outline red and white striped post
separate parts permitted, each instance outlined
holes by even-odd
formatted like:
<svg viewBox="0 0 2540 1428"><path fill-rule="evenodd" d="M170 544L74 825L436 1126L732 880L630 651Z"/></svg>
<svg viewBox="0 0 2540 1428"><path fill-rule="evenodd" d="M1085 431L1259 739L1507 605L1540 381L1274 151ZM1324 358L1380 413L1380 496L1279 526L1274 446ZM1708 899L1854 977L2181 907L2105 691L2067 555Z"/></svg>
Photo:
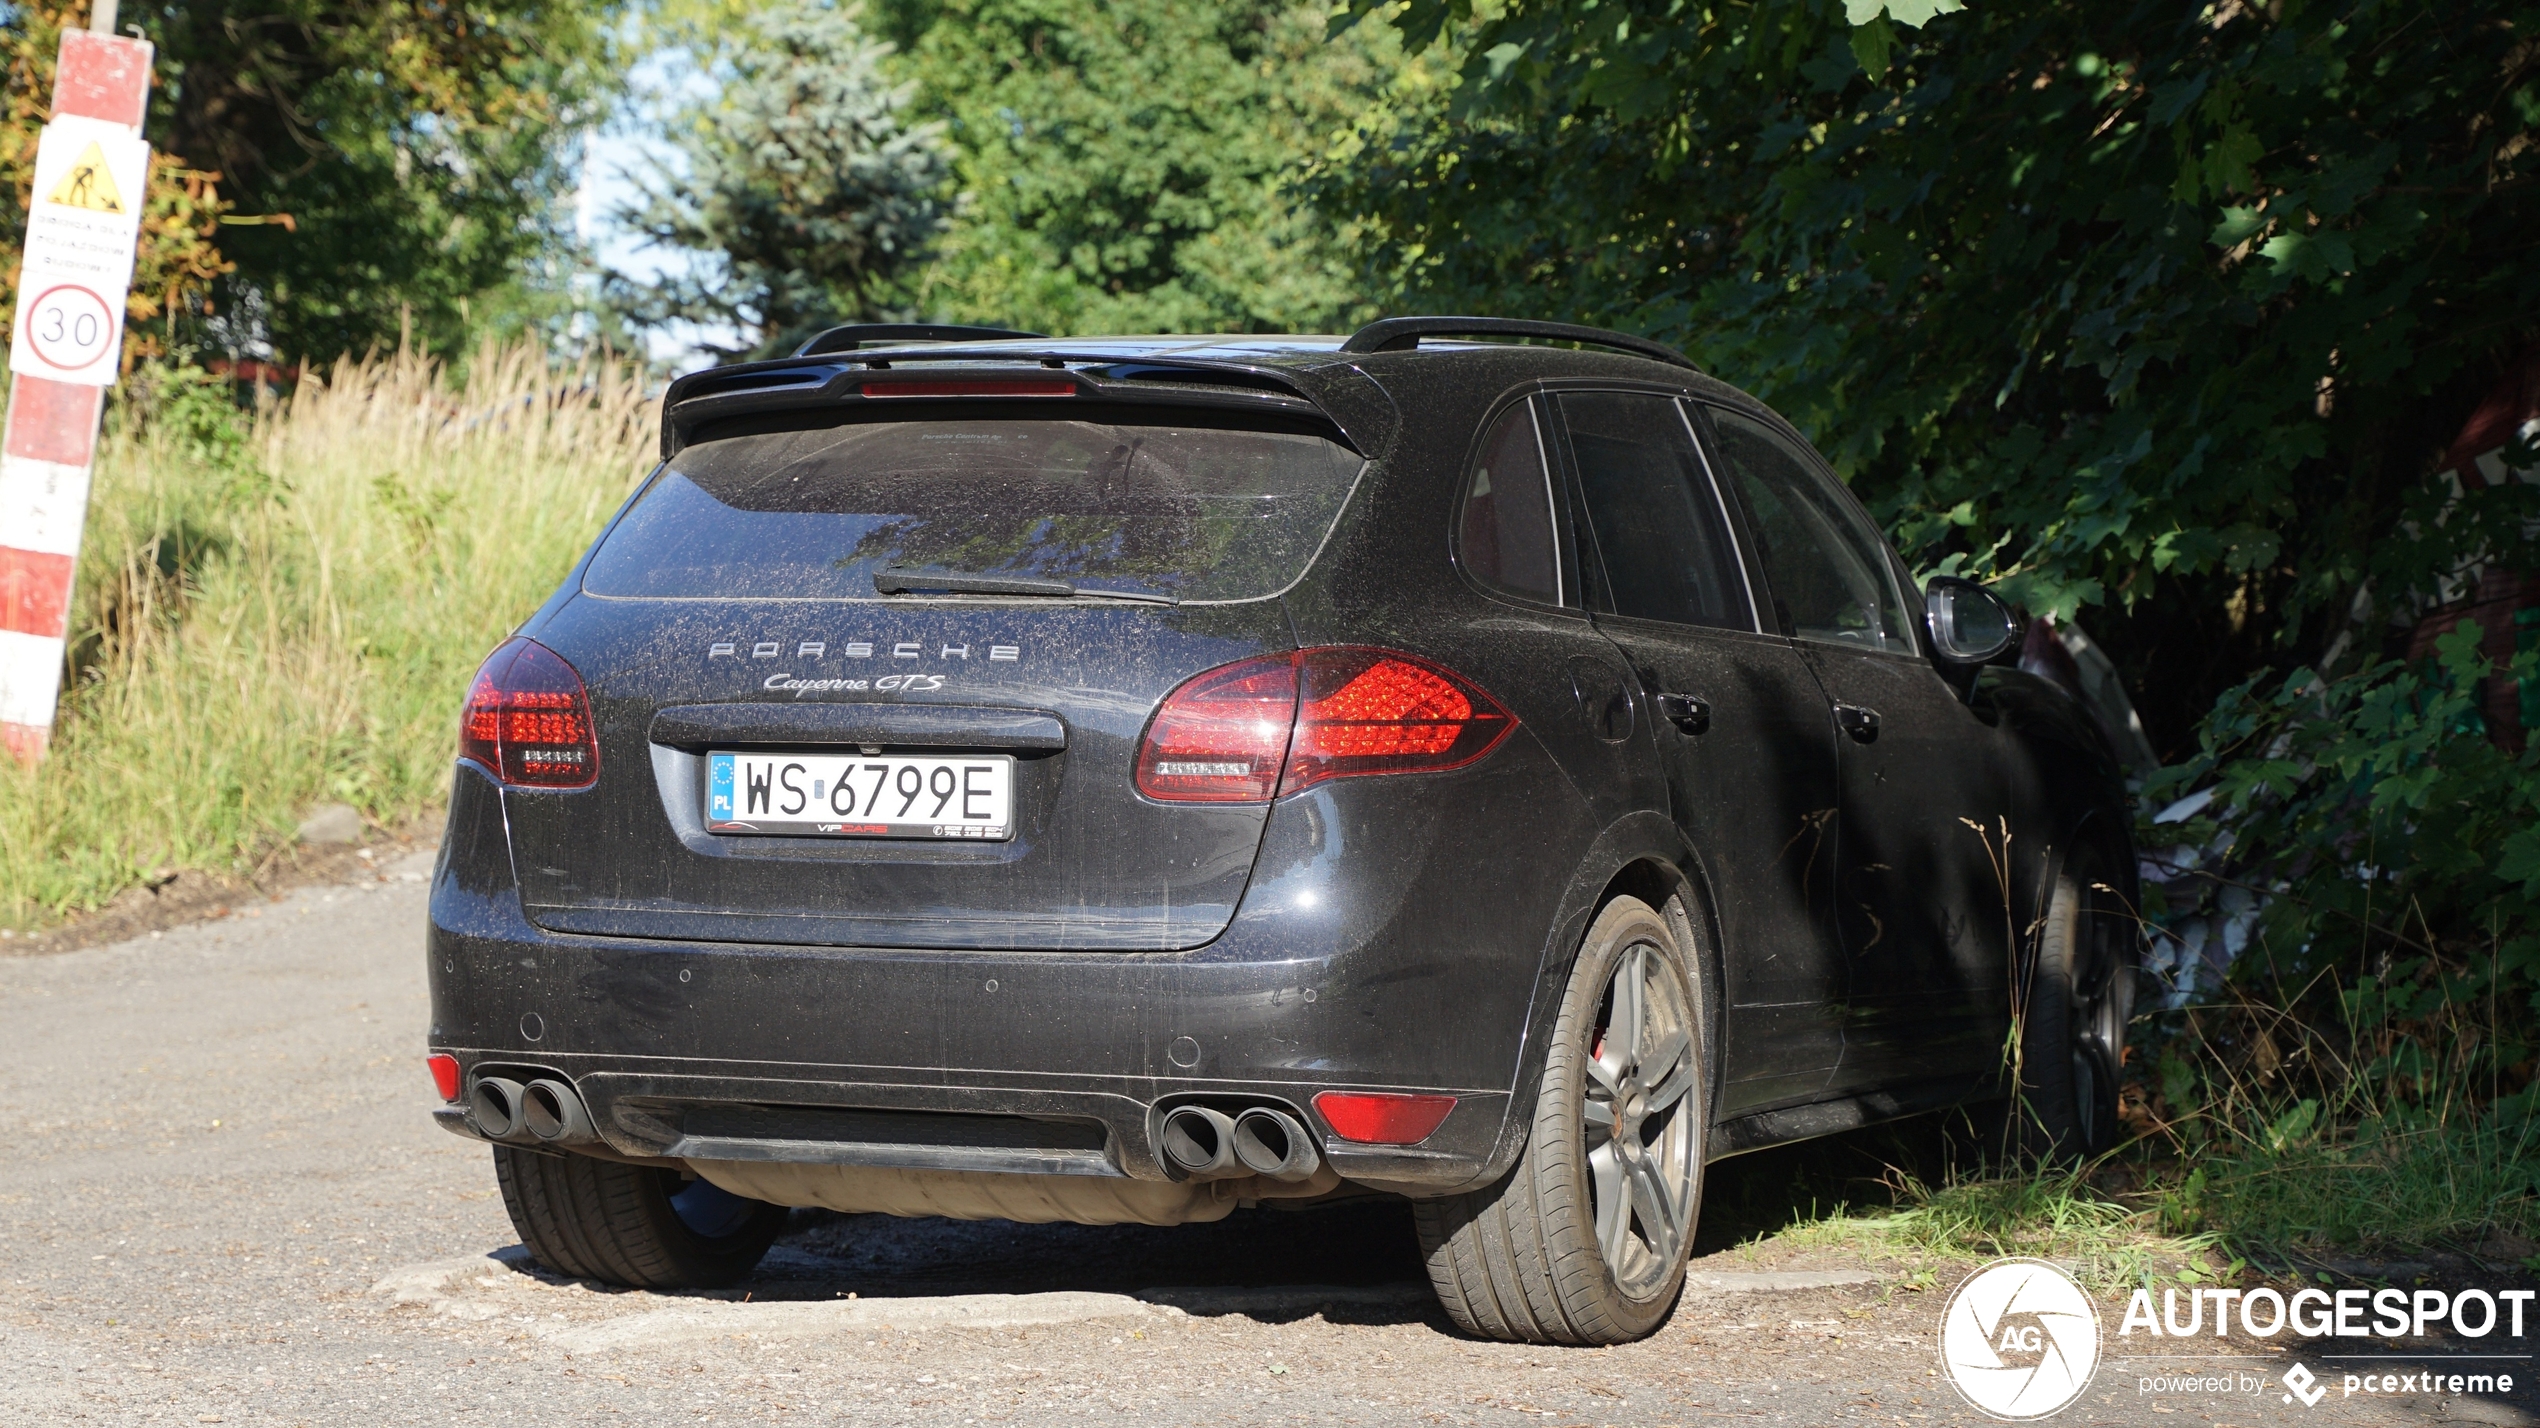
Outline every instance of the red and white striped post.
<svg viewBox="0 0 2540 1428"><path fill-rule="evenodd" d="M115 5L98 0L89 31L69 30L62 36L52 113L42 146L10 346L11 388L0 452L0 741L23 764L34 765L46 750L58 697L73 582L86 510L103 393L118 373L124 304L148 173L147 149L140 142L151 72L152 45L112 34Z"/></svg>

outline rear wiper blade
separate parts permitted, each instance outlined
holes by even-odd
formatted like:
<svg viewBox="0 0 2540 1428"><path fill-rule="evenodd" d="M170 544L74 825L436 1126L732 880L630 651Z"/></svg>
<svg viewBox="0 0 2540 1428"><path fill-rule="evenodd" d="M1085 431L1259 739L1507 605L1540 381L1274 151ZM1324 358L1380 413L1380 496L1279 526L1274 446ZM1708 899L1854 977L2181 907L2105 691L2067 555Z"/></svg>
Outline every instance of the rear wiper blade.
<svg viewBox="0 0 2540 1428"><path fill-rule="evenodd" d="M873 573L872 580L877 594L891 594L929 592L1116 600L1177 606L1178 598L1170 595L1132 591L1081 588L1069 582L1043 578L887 567Z"/></svg>

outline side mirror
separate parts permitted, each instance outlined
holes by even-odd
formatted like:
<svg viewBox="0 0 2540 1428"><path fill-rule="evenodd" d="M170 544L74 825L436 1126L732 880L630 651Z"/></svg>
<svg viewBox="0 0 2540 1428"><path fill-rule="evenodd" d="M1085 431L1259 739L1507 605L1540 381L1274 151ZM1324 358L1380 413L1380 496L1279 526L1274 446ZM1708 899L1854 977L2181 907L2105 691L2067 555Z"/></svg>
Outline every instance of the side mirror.
<svg viewBox="0 0 2540 1428"><path fill-rule="evenodd" d="M1990 663L2015 649L2022 635L2021 624L2009 607L1982 584L1957 577L1935 576L1926 585L1927 622L1936 657L1946 664L1971 667Z"/></svg>

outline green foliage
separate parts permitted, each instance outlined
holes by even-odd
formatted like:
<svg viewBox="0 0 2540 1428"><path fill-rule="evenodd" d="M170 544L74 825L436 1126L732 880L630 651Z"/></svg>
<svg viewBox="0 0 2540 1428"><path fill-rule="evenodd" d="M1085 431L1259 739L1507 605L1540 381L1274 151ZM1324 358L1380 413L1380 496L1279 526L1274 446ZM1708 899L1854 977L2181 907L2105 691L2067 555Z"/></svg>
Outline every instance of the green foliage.
<svg viewBox="0 0 2540 1428"><path fill-rule="evenodd" d="M1058 0L891 0L876 13L903 45L902 71L920 82L923 107L948 121L968 201L918 296L928 315L1056 332L1326 331L1371 315L1350 259L1350 228L1292 200L1286 181L1299 157L1323 152L1396 77L1391 37L1374 31L1325 44L1321 7L1264 0L1128 0L1096 7Z"/></svg>
<svg viewBox="0 0 2540 1428"><path fill-rule="evenodd" d="M266 340L281 355L318 358L396 344L407 331L435 350L462 351L471 339L471 307L524 305L517 288L533 258L570 249L568 160L578 135L597 115L616 60L606 43L615 7L493 0L457 7L421 0L217 0L123 10L159 48L149 136L195 169L216 172L233 213L221 221L220 249L237 267L221 288L222 328L179 330L209 348Z"/></svg>
<svg viewBox="0 0 2540 1428"><path fill-rule="evenodd" d="M1886 70L1875 82L1837 0L1683 7L1668 0L1605 0L1589 11L1547 0L1417 0L1387 13L1415 50L1442 36L1458 69L1453 85L1401 96L1317 175L1319 201L1369 223L1368 276L1433 309L1562 316L1673 339L1808 430L1922 566L1998 580L2040 612L2114 606L2092 624L2139 689L2157 746L2175 750L2220 690L2327 649L2368 581L2388 605L2520 531L2473 513L2437 524L2425 469L2502 362L2531 340L2540 268L2515 258L2540 212L2540 62L2534 5L2428 7L2363 0L2177 8L2120 0L1980 4L1885 34Z"/></svg>
<svg viewBox="0 0 2540 1428"><path fill-rule="evenodd" d="M722 82L716 98L689 106L672 130L686 167L639 179L645 199L619 217L654 242L704 257L704 267L638 296L635 310L648 322L674 319L744 329L752 340L727 355L777 355L826 325L874 317L903 299L903 284L945 226L950 162L938 123L904 123L911 87L891 81L880 67L890 48L860 30L854 10L809 0L788 0L717 31L705 59Z"/></svg>
<svg viewBox="0 0 2540 1428"><path fill-rule="evenodd" d="M2540 743L2515 755L2491 740L2480 710L2489 681L2540 681L2540 652L2526 651L2501 668L2479 651L2480 627L2465 621L2421 668L2379 663L2331 681L2306 672L2254 681L2226 693L2201 733L2197 754L2160 773L2145 790L2149 802L2190 787L2213 787L2217 796L2197 818L2148 830L2149 857L2184 864L2217 887L2234 882L2269 895L2255 938L2232 970L2241 993L2304 1019L2291 1034L2324 1037L2339 1053L2331 1094L2349 1077L2393 1091L2402 1106L2484 1101L2523 1089L2535 1049L2529 1013L2540 1008L2540 890L2533 829L2540 828Z"/></svg>

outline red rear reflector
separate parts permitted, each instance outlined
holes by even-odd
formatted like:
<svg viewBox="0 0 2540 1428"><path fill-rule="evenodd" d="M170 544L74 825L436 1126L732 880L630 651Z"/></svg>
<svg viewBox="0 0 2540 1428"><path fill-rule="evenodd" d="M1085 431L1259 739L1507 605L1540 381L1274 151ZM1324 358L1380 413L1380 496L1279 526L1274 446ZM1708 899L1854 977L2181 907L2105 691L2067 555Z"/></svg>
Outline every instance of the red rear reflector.
<svg viewBox="0 0 2540 1428"><path fill-rule="evenodd" d="M1041 380L992 380L868 382L861 386L862 395L868 398L937 397L1072 397L1078 394L1078 387L1072 381L1045 379Z"/></svg>
<svg viewBox="0 0 2540 1428"><path fill-rule="evenodd" d="M1275 796L1295 717L1297 693L1295 655L1283 653L1230 664L1195 677L1168 696L1149 726L1136 766L1136 788L1151 799L1180 802L1266 802Z"/></svg>
<svg viewBox="0 0 2540 1428"><path fill-rule="evenodd" d="M1337 1136L1346 1141L1370 1144L1411 1145L1432 1135L1457 1103L1455 1096L1324 1091L1313 1098L1314 1106Z"/></svg>
<svg viewBox="0 0 2540 1428"><path fill-rule="evenodd" d="M1136 786L1146 797L1169 802L1262 802L1336 778L1373 774L1444 771L1473 763L1492 751L1516 723L1488 694L1456 675L1415 656L1373 647L1319 647L1243 661L1197 675L1166 698L1150 725L1137 761Z"/></svg>
<svg viewBox="0 0 2540 1428"><path fill-rule="evenodd" d="M456 1058L448 1054L433 1054L426 1059L437 1090L445 1102L454 1102L459 1099L461 1084L461 1068Z"/></svg>
<svg viewBox="0 0 2540 1428"><path fill-rule="evenodd" d="M463 711L459 756L482 766L507 785L549 788L585 788L597 781L598 753L587 697L579 676L560 656L531 640L514 638L499 647L480 669Z"/></svg>

